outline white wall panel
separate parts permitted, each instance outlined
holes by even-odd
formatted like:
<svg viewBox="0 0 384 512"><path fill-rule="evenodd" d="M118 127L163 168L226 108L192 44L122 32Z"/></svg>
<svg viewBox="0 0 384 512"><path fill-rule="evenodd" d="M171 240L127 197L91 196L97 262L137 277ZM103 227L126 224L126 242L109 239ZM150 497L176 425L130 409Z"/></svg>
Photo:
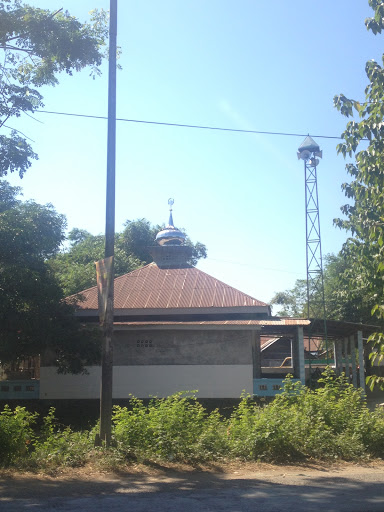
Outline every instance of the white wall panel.
<svg viewBox="0 0 384 512"><path fill-rule="evenodd" d="M113 398L127 398L131 395L141 398L147 398L151 396L163 397L179 391L187 391L198 390L197 396L201 398L239 398L244 389L247 393L253 393L252 365L145 365L139 366L115 366L113 373ZM40 381L40 398L45 399L84 399L99 398L101 367L88 367L89 375L58 375L55 367L42 367Z"/></svg>
<svg viewBox="0 0 384 512"><path fill-rule="evenodd" d="M86 367L90 375L81 375L57 374L57 367L40 367L40 399L64 399L68 398L83 399L89 399L98 398L100 394L101 367Z"/></svg>

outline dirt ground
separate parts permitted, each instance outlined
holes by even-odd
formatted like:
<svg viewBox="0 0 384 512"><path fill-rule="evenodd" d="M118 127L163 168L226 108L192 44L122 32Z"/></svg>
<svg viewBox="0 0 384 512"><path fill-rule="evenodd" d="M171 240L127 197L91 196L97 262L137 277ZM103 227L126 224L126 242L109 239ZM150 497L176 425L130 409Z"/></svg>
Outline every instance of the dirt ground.
<svg viewBox="0 0 384 512"><path fill-rule="evenodd" d="M0 472L0 508L10 512L26 510L54 510L71 511L128 510L134 512L167 511L239 511L290 512L325 510L339 512L384 512L384 461L373 461L365 464L341 463L308 463L297 465L278 465L237 462L196 467L179 464L163 464L130 465L118 472L103 472L91 465L83 468L66 470L53 475L9 472Z"/></svg>

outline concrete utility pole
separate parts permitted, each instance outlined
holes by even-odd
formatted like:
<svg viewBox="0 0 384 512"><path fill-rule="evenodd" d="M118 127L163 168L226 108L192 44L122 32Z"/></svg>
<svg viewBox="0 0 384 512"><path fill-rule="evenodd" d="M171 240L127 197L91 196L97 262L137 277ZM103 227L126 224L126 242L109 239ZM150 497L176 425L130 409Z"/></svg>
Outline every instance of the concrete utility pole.
<svg viewBox="0 0 384 512"><path fill-rule="evenodd" d="M112 394L113 364L113 346L112 342L114 313L114 261L115 215L115 174L116 140L116 64L117 42L117 0L110 0L109 47L109 73L108 96L108 130L107 153L107 172L106 205L105 252L105 258L112 259L106 293L107 299L105 318L103 324L103 337L101 367L100 428L100 441L109 447L111 440Z"/></svg>

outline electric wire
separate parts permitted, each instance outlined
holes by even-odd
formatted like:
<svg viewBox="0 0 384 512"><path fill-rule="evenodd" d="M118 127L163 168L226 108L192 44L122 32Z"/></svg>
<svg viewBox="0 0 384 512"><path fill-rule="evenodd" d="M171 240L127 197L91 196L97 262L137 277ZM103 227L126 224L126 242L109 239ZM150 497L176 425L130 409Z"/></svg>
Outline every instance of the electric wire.
<svg viewBox="0 0 384 512"><path fill-rule="evenodd" d="M206 130L230 132L244 133L285 136L304 137L310 134L279 132L241 129L211 126L195 125L189 124L142 120L123 118L116 118L116 121L144 124L165 126L182 128L199 129ZM108 116L102 116L52 111L40 110L36 110L36 112L41 113L58 115L96 119L107 120ZM319 135L311 134L311 136L317 138L342 140L342 136Z"/></svg>

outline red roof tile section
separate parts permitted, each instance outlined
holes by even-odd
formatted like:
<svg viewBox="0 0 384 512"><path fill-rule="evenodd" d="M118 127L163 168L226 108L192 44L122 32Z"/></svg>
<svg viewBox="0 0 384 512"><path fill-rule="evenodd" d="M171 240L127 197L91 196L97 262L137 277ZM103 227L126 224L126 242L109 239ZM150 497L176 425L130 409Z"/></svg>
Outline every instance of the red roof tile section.
<svg viewBox="0 0 384 512"><path fill-rule="evenodd" d="M256 306L267 306L267 304L241 292L203 272L195 267L160 269L154 262L130 273L126 274L115 279L115 309L162 309L185 308L210 308ZM78 305L80 309L98 309L98 303L97 286L81 292L83 299Z"/></svg>

